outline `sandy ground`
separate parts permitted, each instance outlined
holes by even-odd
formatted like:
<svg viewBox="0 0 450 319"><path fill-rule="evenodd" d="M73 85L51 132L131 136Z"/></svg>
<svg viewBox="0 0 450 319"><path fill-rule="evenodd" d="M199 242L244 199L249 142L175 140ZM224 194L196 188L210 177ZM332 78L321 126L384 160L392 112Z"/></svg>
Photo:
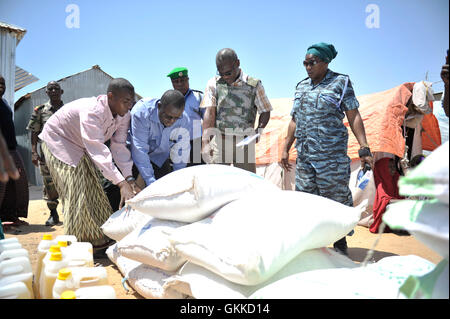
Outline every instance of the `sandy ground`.
<svg viewBox="0 0 450 319"><path fill-rule="evenodd" d="M414 255L424 258L436 264L443 258L413 237L408 235L399 236L392 233L378 234L372 234L366 227L356 226L354 235L347 238L349 249L349 257L354 261L359 263L363 261L367 255L368 251L376 244L371 261L377 261L385 257L399 255L399 256ZM30 200L28 218L21 218L30 225L17 227L5 231L5 238L15 237L19 240L23 247L28 250L33 269L36 270L37 256L37 247L44 233L50 233L55 237L63 233L63 224L61 223L53 227L45 226L45 222L50 215L45 202L41 198L42 195L41 188L34 186L30 186ZM143 299L138 293L134 292L132 288L127 292L121 282L123 277L117 267L107 258L105 259L95 259L94 262L106 267L110 284L114 287L118 299ZM63 223L63 219L60 213L60 218Z"/></svg>

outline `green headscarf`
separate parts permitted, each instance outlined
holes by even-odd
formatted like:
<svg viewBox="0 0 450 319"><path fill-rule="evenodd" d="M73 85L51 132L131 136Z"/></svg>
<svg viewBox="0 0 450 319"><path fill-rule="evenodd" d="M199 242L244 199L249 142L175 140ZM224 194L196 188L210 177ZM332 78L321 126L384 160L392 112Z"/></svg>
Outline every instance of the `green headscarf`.
<svg viewBox="0 0 450 319"><path fill-rule="evenodd" d="M316 56L326 63L328 63L336 57L338 52L337 52L332 44L328 44L323 42L312 45L308 48L306 54L311 54Z"/></svg>

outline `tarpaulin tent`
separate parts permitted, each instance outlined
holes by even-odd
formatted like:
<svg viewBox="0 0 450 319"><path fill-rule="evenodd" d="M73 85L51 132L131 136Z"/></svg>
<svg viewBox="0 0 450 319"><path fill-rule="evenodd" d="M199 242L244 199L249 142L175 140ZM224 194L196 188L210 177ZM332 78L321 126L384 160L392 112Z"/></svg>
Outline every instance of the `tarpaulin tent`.
<svg viewBox="0 0 450 319"><path fill-rule="evenodd" d="M402 127L407 109L406 105L412 94L413 82L408 82L385 91L359 96L357 98L360 104L359 110L365 126L366 136L372 152L384 152L403 157L405 150L405 140L402 133ZM256 162L259 175L270 174L273 182L285 188L293 187L292 176L293 172L283 172L278 164L281 160L282 149L287 132L288 125L291 118L290 113L293 103L293 98L282 98L278 99L271 99L273 109L270 120L259 141L256 145ZM422 145L423 150L431 151L441 145L441 139L438 121L432 113L425 116L423 120ZM344 123L347 127L349 132L348 155L354 162L359 160L358 151L360 147L345 118ZM296 157L296 151L293 146L288 154L291 162L295 163ZM279 178L290 180L288 182L275 180ZM268 169L270 165L272 169Z"/></svg>
<svg viewBox="0 0 450 319"><path fill-rule="evenodd" d="M357 97L360 104L359 110L365 126L366 136L372 152L387 152L398 156L403 157L405 149L405 141L402 132L402 126L407 110L406 104L412 95L412 89L415 83L409 82L385 91L361 96ZM440 132L438 122L434 115L431 113L424 116L422 123L424 131L422 134L422 146L423 150L432 151L438 147L441 143ZM358 159L358 153L359 145L349 126L347 119L343 122L347 127L349 131L348 154L352 160Z"/></svg>

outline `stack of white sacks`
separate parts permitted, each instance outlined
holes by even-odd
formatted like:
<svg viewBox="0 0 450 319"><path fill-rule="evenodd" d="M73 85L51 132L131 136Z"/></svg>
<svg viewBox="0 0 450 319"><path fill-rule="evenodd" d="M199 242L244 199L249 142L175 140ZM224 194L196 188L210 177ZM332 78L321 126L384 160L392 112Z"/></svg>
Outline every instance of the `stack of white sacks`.
<svg viewBox="0 0 450 319"><path fill-rule="evenodd" d="M107 250L107 255L118 267L130 286L145 298L358 298L397 298L400 287L409 275L421 275L434 265L413 255L406 261L413 266L405 273L398 261L394 262L398 275L394 284L388 279L383 281L386 268L392 274L389 262L376 268L362 267L346 257L327 247L347 234L357 225L366 203L352 208L322 197L294 191L284 191L257 175L234 167L219 165L200 165L176 171L156 181L127 203L127 207L114 213L102 227L103 233L118 242ZM354 281L354 275L361 288L340 292L348 286L348 282L343 282L341 275L346 275L346 280ZM382 284L388 283L388 291L377 290L372 293L373 285L379 285L380 279ZM368 285L366 278L368 273L377 273Z"/></svg>
<svg viewBox="0 0 450 319"><path fill-rule="evenodd" d="M448 141L431 153L419 166L399 180L399 191L401 195L410 197L410 199L394 203L388 206L383 221L393 229L406 229L417 239L432 249L442 257L441 261L429 271L421 275L410 275L400 289L402 294L409 298L449 299L449 174L449 143Z"/></svg>

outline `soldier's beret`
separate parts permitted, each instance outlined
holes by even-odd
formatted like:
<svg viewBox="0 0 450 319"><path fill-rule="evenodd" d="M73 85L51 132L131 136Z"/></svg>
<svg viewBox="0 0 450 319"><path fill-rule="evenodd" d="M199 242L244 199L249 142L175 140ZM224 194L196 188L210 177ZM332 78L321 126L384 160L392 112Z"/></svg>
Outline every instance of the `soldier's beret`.
<svg viewBox="0 0 450 319"><path fill-rule="evenodd" d="M180 67L173 69L167 76L171 78L171 79L175 79L181 77L186 77L188 76L188 72L187 68L183 67Z"/></svg>

